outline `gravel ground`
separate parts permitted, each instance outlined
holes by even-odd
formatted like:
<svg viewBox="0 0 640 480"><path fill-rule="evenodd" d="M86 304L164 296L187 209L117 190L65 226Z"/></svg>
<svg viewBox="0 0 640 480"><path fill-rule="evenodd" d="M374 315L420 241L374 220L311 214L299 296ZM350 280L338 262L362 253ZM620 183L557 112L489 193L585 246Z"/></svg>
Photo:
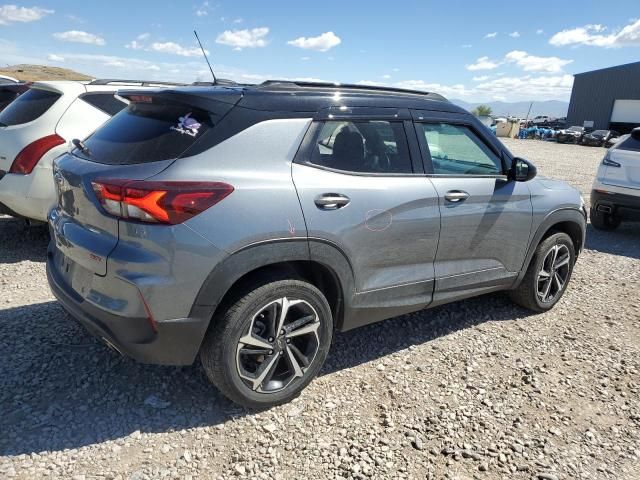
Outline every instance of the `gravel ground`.
<svg viewBox="0 0 640 480"><path fill-rule="evenodd" d="M322 375L293 403L257 414L231 404L207 384L200 367L174 368L140 365L116 355L69 320L48 291L44 268L46 234L41 230L24 231L18 222L2 217L0 225L0 478L145 479L170 478L306 478L310 479L343 478L571 479L576 478L639 479L640 471L640 224L626 225L607 235L589 228L587 246L578 263L568 293L553 311L537 316L513 305L500 293L401 317L338 336ZM511 150L534 161L542 174L567 180L588 195L603 149L530 141L506 140Z"/></svg>

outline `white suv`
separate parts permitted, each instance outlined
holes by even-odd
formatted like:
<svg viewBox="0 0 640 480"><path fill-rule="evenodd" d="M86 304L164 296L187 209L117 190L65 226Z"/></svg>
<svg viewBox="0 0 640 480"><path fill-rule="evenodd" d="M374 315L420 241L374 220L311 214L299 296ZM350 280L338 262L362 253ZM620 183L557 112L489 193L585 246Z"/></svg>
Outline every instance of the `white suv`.
<svg viewBox="0 0 640 480"><path fill-rule="evenodd" d="M95 80L91 82L65 81L38 82L31 84L29 90L21 95L0 112L0 213L40 221L46 221L47 215L56 200L52 171L52 160L68 150L70 142L75 139L84 139L127 105L127 101L115 95L119 88L128 87L156 89L160 87L177 85L160 82L114 80Z"/></svg>
<svg viewBox="0 0 640 480"><path fill-rule="evenodd" d="M591 222L594 227L601 230L613 230L618 227L623 220L640 221L640 128L635 128L631 134L623 137L611 148L607 152L598 170L591 195Z"/></svg>

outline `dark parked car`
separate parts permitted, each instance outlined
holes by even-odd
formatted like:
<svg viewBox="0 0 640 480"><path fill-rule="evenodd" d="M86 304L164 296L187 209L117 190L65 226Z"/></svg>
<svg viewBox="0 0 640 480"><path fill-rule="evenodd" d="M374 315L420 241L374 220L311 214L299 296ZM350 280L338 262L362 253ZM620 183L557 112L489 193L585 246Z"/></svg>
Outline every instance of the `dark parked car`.
<svg viewBox="0 0 640 480"><path fill-rule="evenodd" d="M567 129L559 130L556 136L558 143L574 143L576 144L580 142L584 133L584 127L578 126L572 126Z"/></svg>
<svg viewBox="0 0 640 480"><path fill-rule="evenodd" d="M589 146L596 146L601 147L606 145L608 141L621 135L617 132L612 130L596 130L592 132L584 134L581 140L581 144Z"/></svg>
<svg viewBox="0 0 640 480"><path fill-rule="evenodd" d="M565 292L585 238L586 209L578 191L562 182L537 177L534 165L513 155L476 117L434 93L346 85L273 81L256 86L190 87L151 91L119 91L131 103L71 152L58 157L53 168L59 202L49 215L51 238L47 261L48 283L63 306L89 330L122 353L146 363L186 365L199 358L209 379L228 397L248 407L266 407L291 400L318 374L330 349L334 332L349 330L385 319L493 291L508 290L516 303L538 312L551 310Z"/></svg>

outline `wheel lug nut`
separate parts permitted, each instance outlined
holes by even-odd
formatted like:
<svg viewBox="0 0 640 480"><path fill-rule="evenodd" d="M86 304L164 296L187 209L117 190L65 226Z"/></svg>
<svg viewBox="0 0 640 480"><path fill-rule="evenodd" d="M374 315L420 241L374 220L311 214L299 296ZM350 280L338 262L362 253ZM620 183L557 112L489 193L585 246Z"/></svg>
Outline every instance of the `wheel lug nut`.
<svg viewBox="0 0 640 480"><path fill-rule="evenodd" d="M288 338L286 341L287 344L290 344L291 342L290 338L289 340Z"/></svg>
<svg viewBox="0 0 640 480"><path fill-rule="evenodd" d="M283 329L280 331L280 335L284 335L285 334L285 330Z"/></svg>
<svg viewBox="0 0 640 480"><path fill-rule="evenodd" d="M269 342L273 342L274 340L274 338L273 337L269 337L268 340Z"/></svg>
<svg viewBox="0 0 640 480"><path fill-rule="evenodd" d="M271 355L275 352L273 350L269 350L269 355Z"/></svg>
<svg viewBox="0 0 640 480"><path fill-rule="evenodd" d="M284 353L284 351L280 351L279 354L280 355L282 356Z"/></svg>

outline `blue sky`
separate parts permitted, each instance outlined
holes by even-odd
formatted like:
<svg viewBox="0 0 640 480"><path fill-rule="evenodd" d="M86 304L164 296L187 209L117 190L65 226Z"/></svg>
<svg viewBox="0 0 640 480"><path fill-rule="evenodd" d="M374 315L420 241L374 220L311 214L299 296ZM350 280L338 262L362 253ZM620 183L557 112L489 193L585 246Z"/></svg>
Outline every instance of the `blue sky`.
<svg viewBox="0 0 640 480"><path fill-rule="evenodd" d="M522 2L418 1L390 2L326 0L322 2L285 1L275 2L209 1L107 1L33 0L26 3L0 4L0 64L37 63L67 67L98 77L143 78L188 81L210 79L191 30L197 29L219 76L253 84L268 78L299 78L347 82L375 83L424 89L468 101L569 99L574 73L640 60L640 23L637 0L619 0L609 6L600 2Z"/></svg>

